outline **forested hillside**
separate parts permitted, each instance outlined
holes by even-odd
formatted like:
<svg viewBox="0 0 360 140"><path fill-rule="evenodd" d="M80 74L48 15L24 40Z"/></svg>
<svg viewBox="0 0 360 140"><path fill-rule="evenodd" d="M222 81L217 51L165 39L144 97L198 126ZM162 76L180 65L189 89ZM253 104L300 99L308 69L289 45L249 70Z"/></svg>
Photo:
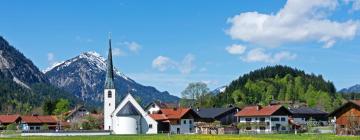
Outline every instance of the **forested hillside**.
<svg viewBox="0 0 360 140"><path fill-rule="evenodd" d="M217 95L219 97L213 98L217 101L213 102L218 106L222 106L228 104L234 104L241 106L252 104L260 104L267 105L274 99L288 104L304 102L311 107L316 107L324 110L329 111L340 105L342 97L336 93L336 89L332 82L328 81L325 81L321 75L307 74L303 71L286 66L277 65L275 66L270 66L253 71L240 77L229 84L224 93Z"/></svg>
<svg viewBox="0 0 360 140"><path fill-rule="evenodd" d="M45 101L52 100L56 100L61 98L68 99L71 104L80 103L74 96L56 87L46 84L42 83L38 83L31 85L31 89L26 88L8 79L0 79L0 94L1 92L0 100L1 104L0 109L1 114L7 114L18 113L22 114L37 113L42 113L41 107Z"/></svg>
<svg viewBox="0 0 360 140"><path fill-rule="evenodd" d="M54 86L52 86L46 76L35 66L31 60L27 58L18 50L9 44L4 38L0 36L0 104L0 114L17 113L25 114L32 113L41 113L42 109L39 109L46 100L56 100L60 98L69 99L70 102L73 103L77 102L75 96L72 95Z"/></svg>

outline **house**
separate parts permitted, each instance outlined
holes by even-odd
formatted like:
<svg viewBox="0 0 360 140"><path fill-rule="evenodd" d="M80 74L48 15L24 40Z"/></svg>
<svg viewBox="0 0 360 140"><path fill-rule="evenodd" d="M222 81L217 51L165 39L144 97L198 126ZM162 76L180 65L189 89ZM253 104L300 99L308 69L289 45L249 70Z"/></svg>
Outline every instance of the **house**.
<svg viewBox="0 0 360 140"><path fill-rule="evenodd" d="M79 122L84 119L84 117L90 114L90 112L83 106L78 106L76 107L72 110L65 114L66 116L65 120L70 123Z"/></svg>
<svg viewBox="0 0 360 140"><path fill-rule="evenodd" d="M22 130L27 131L40 130L42 126L46 126L51 130L61 129L60 127L60 123L57 118L56 116L43 116L33 115L30 115L26 116L21 116L21 126Z"/></svg>
<svg viewBox="0 0 360 140"><path fill-rule="evenodd" d="M312 121L317 123L320 125L327 125L328 123L328 113L320 110L318 109L305 107L302 107L298 108L292 108L288 110L292 113L291 117L294 121L297 124L301 125L305 125L308 123L306 122Z"/></svg>
<svg viewBox="0 0 360 140"><path fill-rule="evenodd" d="M145 111L149 114L155 114L159 112L160 110L161 109L174 108L178 107L178 105L173 103L166 103L159 101L154 101L152 102L145 107Z"/></svg>
<svg viewBox="0 0 360 140"><path fill-rule="evenodd" d="M237 120L240 124L237 126L241 126L240 131L242 132L251 131L249 132L264 133L284 132L290 130L289 127L288 116L292 115L291 114L291 113L288 109L281 105L273 105L263 106L258 105L254 106L249 106L244 108L236 114Z"/></svg>
<svg viewBox="0 0 360 140"><path fill-rule="evenodd" d="M333 117L335 122L335 126L336 134L339 135L360 135L360 100L351 100L346 103L329 114L329 117Z"/></svg>
<svg viewBox="0 0 360 140"><path fill-rule="evenodd" d="M234 116L240 109L237 107L229 107L225 108L201 108L193 109L200 117L199 122L208 122L210 123L216 121L220 121L220 124L223 125L229 125L233 123L236 123L236 117Z"/></svg>
<svg viewBox="0 0 360 140"><path fill-rule="evenodd" d="M186 134L193 133L195 132L194 127L194 121L201 117L199 117L196 112L195 113L192 109L186 108L174 108L170 109L160 109L160 111L156 114L150 114L151 117L158 122L158 124L157 129L159 133L167 133Z"/></svg>
<svg viewBox="0 0 360 140"><path fill-rule="evenodd" d="M7 125L15 123L15 124L19 124L21 120L20 115L0 115L0 130L5 130Z"/></svg>
<svg viewBox="0 0 360 140"><path fill-rule="evenodd" d="M108 130L115 134L157 134L157 122L146 113L133 97L131 94L127 94L122 100L118 106L116 107L115 101L116 97L116 91L114 83L114 70L112 58L111 39L109 39L109 50L107 62L107 68L105 80L104 91L103 98L104 96L104 130Z"/></svg>
<svg viewBox="0 0 360 140"><path fill-rule="evenodd" d="M157 122L146 113L142 108L136 101L131 94L128 94L121 102L114 112L112 114L112 124L113 132L116 134L156 134L157 132Z"/></svg>
<svg viewBox="0 0 360 140"><path fill-rule="evenodd" d="M195 126L196 133L203 134L219 134L220 130L227 129L227 130L232 129L234 130L232 131L236 131L235 122L236 124L236 117L234 116L240 109L237 107L228 107L224 108L202 108L192 109L201 117L196 121ZM223 125L227 125L226 127Z"/></svg>

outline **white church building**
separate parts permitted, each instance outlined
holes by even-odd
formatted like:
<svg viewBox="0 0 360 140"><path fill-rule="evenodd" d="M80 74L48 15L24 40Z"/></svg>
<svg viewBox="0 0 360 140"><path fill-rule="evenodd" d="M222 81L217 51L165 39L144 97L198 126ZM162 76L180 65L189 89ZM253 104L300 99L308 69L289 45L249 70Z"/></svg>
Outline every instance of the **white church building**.
<svg viewBox="0 0 360 140"><path fill-rule="evenodd" d="M157 122L147 114L144 110L137 102L130 93L124 98L119 105L115 109L115 102L116 92L114 84L114 75L112 57L111 43L111 39L109 39L109 52L107 62L107 70L105 83L104 96L104 130L110 130L114 134L157 134Z"/></svg>

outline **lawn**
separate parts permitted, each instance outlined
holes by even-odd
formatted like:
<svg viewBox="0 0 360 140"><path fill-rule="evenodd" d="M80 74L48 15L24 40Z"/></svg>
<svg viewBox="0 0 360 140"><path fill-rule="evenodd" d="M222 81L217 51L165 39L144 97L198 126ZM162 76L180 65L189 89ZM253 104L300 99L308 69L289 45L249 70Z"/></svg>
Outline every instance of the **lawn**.
<svg viewBox="0 0 360 140"><path fill-rule="evenodd" d="M158 134L160 135L122 135L100 136L89 136L67 137L24 137L4 138L1 139L5 139L40 140L120 140L175 140L304 140L302 139L311 140L359 140L360 137L350 136L337 136L328 134L314 135L308 135L304 134L300 135L286 134L278 134L256 135L175 135L169 136L164 134L164 135Z"/></svg>

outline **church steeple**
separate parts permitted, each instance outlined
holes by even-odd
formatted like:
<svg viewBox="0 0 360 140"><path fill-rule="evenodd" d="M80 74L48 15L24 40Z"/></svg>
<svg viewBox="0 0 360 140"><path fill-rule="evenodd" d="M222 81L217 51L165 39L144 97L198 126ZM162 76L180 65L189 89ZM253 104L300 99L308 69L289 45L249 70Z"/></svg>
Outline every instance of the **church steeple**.
<svg viewBox="0 0 360 140"><path fill-rule="evenodd" d="M114 76L113 69L112 54L111 41L111 37L109 34L109 49L107 63L107 70L105 84L105 89L114 89Z"/></svg>

